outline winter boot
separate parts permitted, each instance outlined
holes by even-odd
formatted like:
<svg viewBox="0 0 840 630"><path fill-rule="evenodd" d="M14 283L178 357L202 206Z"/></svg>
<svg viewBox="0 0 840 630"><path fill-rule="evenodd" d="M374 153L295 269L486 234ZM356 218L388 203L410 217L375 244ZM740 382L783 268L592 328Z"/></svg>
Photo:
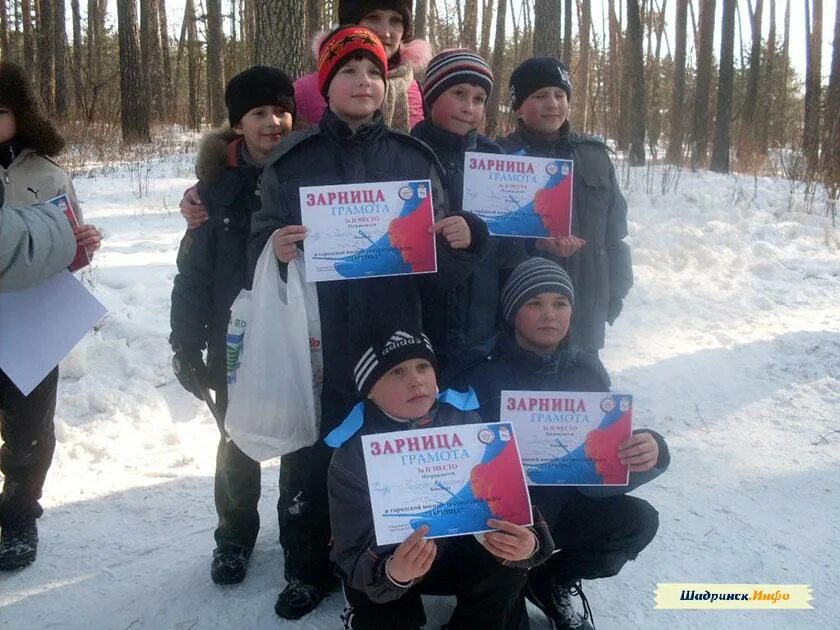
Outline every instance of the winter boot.
<svg viewBox="0 0 840 630"><path fill-rule="evenodd" d="M539 608L548 618L552 622L554 630L594 630L594 619L587 599L582 590L580 581L567 584L558 584L545 574L531 572L529 576L525 591L527 599ZM584 612L583 616L574 608L572 597L580 596Z"/></svg>
<svg viewBox="0 0 840 630"><path fill-rule="evenodd" d="M38 536L36 523L34 519L21 524L3 526L0 536L0 571L13 571L27 567L35 561L37 552Z"/></svg>
<svg viewBox="0 0 840 630"><path fill-rule="evenodd" d="M292 620L301 618L316 608L327 594L326 590L313 585L307 584L293 577L287 584L283 591L278 595L275 605L275 613L282 618Z"/></svg>
<svg viewBox="0 0 840 630"><path fill-rule="evenodd" d="M214 583L224 585L237 584L242 582L245 578L250 554L240 548L215 548L211 564L211 577Z"/></svg>

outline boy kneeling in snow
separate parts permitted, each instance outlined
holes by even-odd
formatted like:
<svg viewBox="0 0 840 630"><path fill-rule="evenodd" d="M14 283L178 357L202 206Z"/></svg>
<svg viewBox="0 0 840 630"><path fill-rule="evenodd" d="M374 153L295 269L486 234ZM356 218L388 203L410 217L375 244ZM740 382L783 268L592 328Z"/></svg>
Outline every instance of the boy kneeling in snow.
<svg viewBox="0 0 840 630"><path fill-rule="evenodd" d="M547 560L554 548L545 523L535 514L534 527L524 527L490 518L487 525L498 530L487 534L481 543L473 536L426 540L427 526L420 527L400 545L377 546L374 529L361 436L368 434L480 422L477 414L438 400L434 352L426 335L416 331L388 330L388 334L369 347L355 366L357 392L365 399L325 440L336 449L329 468L328 485L333 542L332 557L342 577L347 605L343 616L344 627L352 630L389 628L420 629L426 622L420 594L457 595L457 606L447 626L451 630L474 628L489 630L515 627L512 616L526 578L526 569ZM388 343L396 334L401 344Z"/></svg>
<svg viewBox="0 0 840 630"><path fill-rule="evenodd" d="M619 446L619 460L630 469L629 486L530 486L532 502L545 516L559 550L542 566L530 572L525 593L553 622L556 629L590 629L588 604L581 590L580 580L615 576L627 561L635 558L653 539L658 528L658 512L646 501L625 494L663 473L671 460L663 436L643 428ZM501 299L505 324L501 333L465 359L452 382L469 384L475 388L481 402L480 414L484 422L499 421L501 390L607 392L610 385L609 376L596 356L569 345L568 337L576 293L569 277L560 265L542 258L532 258L517 266L504 286ZM583 599L585 615L581 617L572 606L571 595L578 595Z"/></svg>

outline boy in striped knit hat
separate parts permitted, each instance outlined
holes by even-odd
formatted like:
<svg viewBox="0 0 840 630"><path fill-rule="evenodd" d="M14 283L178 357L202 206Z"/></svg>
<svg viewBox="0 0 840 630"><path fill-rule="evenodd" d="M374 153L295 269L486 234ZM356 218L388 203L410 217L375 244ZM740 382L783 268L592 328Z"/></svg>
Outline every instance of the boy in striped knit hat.
<svg viewBox="0 0 840 630"><path fill-rule="evenodd" d="M464 153L470 151L497 154L504 153L499 146L478 132L485 116L485 105L493 89L494 77L491 68L480 55L468 49L450 49L437 54L429 63L422 88L426 118L414 127L412 134L430 146L446 170L448 206L451 210L462 210L464 170ZM424 309L424 327L436 348L439 364L444 368L463 350L495 334L501 322L498 313L500 288L512 268L527 257L521 240L513 239L491 238L486 254L472 275L461 285L451 290L452 296Z"/></svg>

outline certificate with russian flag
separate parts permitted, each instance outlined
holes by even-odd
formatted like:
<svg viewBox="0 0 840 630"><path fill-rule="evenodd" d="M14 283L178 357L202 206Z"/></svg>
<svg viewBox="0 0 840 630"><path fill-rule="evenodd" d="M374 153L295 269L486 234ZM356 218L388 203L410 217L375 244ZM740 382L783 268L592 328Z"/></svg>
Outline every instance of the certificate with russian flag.
<svg viewBox="0 0 840 630"><path fill-rule="evenodd" d="M514 391L501 391L500 419L513 425L517 434L524 469L529 485L582 485L627 486L629 479L629 468L618 459L618 446L631 436L633 403L631 394L606 392Z"/></svg>
<svg viewBox="0 0 840 630"><path fill-rule="evenodd" d="M310 282L414 274L431 273L437 271L435 235L429 230L434 222L431 184L429 180L415 180L300 188L301 220L309 230L304 243L306 281Z"/></svg>
<svg viewBox="0 0 840 630"><path fill-rule="evenodd" d="M510 423L490 423L428 428L362 436L362 441L377 543L381 545L401 543L415 530L424 525L429 527L428 538L455 536L490 531L486 521L492 517L521 525L532 525L531 505L514 434Z"/></svg>
<svg viewBox="0 0 840 630"><path fill-rule="evenodd" d="M489 154L466 151L464 167L463 209L477 215L485 221L491 234L497 236L544 238L567 236L571 235L574 163L570 160L532 157L520 155Z"/></svg>

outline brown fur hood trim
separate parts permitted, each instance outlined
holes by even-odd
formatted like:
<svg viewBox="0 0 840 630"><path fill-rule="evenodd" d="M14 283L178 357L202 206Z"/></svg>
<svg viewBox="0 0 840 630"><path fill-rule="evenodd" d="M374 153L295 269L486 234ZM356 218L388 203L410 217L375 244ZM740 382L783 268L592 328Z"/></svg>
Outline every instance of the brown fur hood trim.
<svg viewBox="0 0 840 630"><path fill-rule="evenodd" d="M199 146L195 167L195 171L199 180L207 180L215 178L227 166L236 165L230 163L229 154L229 146L241 137L227 124L210 130L203 134Z"/></svg>
<svg viewBox="0 0 840 630"><path fill-rule="evenodd" d="M53 124L44 114L37 96L22 67L10 62L1 62L0 67L0 104L11 109L14 113L17 130L16 137L28 148L43 156L55 156L63 150L65 143Z"/></svg>

